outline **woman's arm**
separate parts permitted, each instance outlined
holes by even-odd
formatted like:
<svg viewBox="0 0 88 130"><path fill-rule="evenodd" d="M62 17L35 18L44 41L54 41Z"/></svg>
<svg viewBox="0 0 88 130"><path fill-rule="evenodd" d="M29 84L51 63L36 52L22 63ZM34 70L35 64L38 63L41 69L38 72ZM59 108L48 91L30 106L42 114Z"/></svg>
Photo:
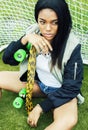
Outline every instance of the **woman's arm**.
<svg viewBox="0 0 88 130"><path fill-rule="evenodd" d="M3 55L2 59L5 64L7 64L14 65L14 66L19 64L19 62L14 59L14 54L17 50L22 49L26 50L26 45L23 45L21 42L22 37L17 41L12 41L9 45L5 50L3 54Z"/></svg>
<svg viewBox="0 0 88 130"><path fill-rule="evenodd" d="M49 50L53 51L52 50L52 48L50 44L44 37L37 34L27 34L25 35L17 41L15 42L16 41L11 42L11 43L6 49L4 53L2 58L4 63L7 64L13 65L17 65L20 63L18 62L14 59L14 54L17 50L22 49L27 50L26 45L27 47L27 43L31 43L36 49L38 54L39 52L40 54L41 49L43 53L48 53Z"/></svg>
<svg viewBox="0 0 88 130"><path fill-rule="evenodd" d="M82 85L83 73L83 65L81 57L81 53L80 52L81 47L82 46L78 45L73 52L68 62L67 61L67 65L65 67L63 78L63 83L61 88L60 88L56 91L50 94L49 94L47 99L40 103L40 105L45 112L46 112L53 108L58 107L68 102L72 99L76 97L78 97L76 96L80 93L80 89Z"/></svg>

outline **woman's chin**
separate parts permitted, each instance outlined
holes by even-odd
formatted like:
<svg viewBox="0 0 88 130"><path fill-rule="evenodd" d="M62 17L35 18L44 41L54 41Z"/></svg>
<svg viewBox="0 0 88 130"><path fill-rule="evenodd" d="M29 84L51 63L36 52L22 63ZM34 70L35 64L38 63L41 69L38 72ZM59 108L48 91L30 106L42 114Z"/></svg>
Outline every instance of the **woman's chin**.
<svg viewBox="0 0 88 130"><path fill-rule="evenodd" d="M44 38L49 42L51 42L53 40L50 38Z"/></svg>

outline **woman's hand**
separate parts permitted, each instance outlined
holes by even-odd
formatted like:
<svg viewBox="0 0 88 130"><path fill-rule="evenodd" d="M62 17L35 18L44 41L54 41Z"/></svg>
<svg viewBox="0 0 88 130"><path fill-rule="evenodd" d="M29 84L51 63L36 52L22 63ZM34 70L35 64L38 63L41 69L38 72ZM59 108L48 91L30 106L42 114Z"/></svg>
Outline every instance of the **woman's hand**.
<svg viewBox="0 0 88 130"><path fill-rule="evenodd" d="M21 40L22 44L24 44L24 45L28 43L29 42L33 45L34 45L38 53L43 52L41 53L46 53L46 54L50 51L48 50L52 51L52 46L51 45L44 37L37 34L28 34L24 36Z"/></svg>
<svg viewBox="0 0 88 130"><path fill-rule="evenodd" d="M27 121L28 124L32 127L37 127L37 123L42 112L43 112L41 107L39 107L41 106L37 104L33 109L28 116Z"/></svg>

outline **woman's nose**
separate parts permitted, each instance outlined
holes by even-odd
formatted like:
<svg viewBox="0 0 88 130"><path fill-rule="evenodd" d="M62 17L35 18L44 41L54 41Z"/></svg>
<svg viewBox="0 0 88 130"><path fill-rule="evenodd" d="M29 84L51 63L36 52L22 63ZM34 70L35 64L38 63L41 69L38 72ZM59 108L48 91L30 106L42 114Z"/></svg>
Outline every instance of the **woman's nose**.
<svg viewBox="0 0 88 130"><path fill-rule="evenodd" d="M49 24L46 25L46 30L51 30L51 25Z"/></svg>

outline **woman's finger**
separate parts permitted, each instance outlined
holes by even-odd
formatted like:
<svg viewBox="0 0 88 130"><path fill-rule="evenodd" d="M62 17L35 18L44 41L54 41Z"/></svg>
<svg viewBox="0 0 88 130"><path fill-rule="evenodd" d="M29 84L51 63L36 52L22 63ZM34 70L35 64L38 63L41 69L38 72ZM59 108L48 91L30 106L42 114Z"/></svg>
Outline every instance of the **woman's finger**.
<svg viewBox="0 0 88 130"><path fill-rule="evenodd" d="M48 45L47 46L51 52L53 49L50 43L43 37L43 46L44 46Z"/></svg>

